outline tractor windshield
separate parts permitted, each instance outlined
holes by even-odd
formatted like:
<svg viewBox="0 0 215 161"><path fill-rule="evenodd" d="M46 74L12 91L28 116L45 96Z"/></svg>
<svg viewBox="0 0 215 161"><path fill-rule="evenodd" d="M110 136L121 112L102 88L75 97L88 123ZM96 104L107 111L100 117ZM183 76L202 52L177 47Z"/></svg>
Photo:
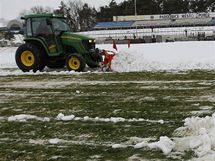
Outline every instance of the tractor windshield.
<svg viewBox="0 0 215 161"><path fill-rule="evenodd" d="M70 28L68 24L67 24L65 19L61 18L53 18L52 21L53 29L56 31L70 31Z"/></svg>

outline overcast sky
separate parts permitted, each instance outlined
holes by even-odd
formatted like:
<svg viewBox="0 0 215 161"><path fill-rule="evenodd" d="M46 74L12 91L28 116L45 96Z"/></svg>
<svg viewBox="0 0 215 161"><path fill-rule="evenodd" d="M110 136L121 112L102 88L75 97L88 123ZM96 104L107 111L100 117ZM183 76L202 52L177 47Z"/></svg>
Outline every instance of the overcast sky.
<svg viewBox="0 0 215 161"><path fill-rule="evenodd" d="M17 17L18 17L19 13L23 11L23 10L27 10L34 6L47 6L53 8L58 8L59 5L61 0L0 0L0 18L9 19L13 19ZM82 2L86 2L91 6L98 8L101 6L107 5L112 0L82 0ZM116 0L117 4L125 0ZM65 1L67 0L63 0Z"/></svg>

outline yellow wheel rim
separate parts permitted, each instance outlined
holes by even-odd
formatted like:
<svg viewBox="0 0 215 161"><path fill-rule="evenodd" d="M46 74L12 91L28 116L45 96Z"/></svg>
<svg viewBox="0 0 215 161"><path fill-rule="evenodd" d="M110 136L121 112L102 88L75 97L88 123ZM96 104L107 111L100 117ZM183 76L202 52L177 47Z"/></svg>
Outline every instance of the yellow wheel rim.
<svg viewBox="0 0 215 161"><path fill-rule="evenodd" d="M72 70L76 70L79 69L81 64L79 59L77 57L73 56L69 59L69 66Z"/></svg>
<svg viewBox="0 0 215 161"><path fill-rule="evenodd" d="M33 53L30 51L24 51L21 55L21 60L22 64L28 67L32 66L35 62L35 58Z"/></svg>

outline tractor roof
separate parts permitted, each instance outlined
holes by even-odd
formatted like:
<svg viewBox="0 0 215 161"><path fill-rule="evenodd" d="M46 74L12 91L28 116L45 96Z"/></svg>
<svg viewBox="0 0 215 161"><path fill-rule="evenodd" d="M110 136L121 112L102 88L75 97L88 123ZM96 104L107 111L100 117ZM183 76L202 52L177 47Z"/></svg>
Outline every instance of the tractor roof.
<svg viewBox="0 0 215 161"><path fill-rule="evenodd" d="M21 17L21 19L36 18L41 18L45 17L50 18L65 18L63 15L50 13L41 13L39 14L32 14L26 15L23 17Z"/></svg>

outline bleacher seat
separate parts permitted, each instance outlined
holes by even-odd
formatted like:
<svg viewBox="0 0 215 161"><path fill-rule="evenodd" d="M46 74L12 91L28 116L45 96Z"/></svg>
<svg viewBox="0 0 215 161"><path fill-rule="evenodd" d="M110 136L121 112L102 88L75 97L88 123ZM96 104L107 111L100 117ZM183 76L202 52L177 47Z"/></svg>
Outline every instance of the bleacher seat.
<svg viewBox="0 0 215 161"><path fill-rule="evenodd" d="M98 30L99 29L129 29L137 27L135 26L142 28L142 27L146 28L155 27L171 27L190 26L202 26L213 25L215 22L215 18L211 20L211 18L202 18L196 19L198 18L194 18L192 19L185 19L167 20L156 20L130 21L122 21L104 22L98 22L94 29Z"/></svg>

